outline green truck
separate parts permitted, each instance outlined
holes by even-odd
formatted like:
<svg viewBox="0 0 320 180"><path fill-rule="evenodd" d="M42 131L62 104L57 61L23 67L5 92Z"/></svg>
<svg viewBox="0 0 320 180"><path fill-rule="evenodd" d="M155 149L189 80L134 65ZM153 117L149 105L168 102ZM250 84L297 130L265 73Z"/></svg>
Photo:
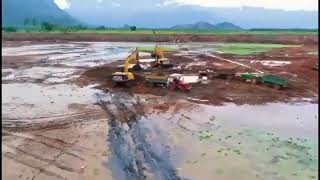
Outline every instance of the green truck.
<svg viewBox="0 0 320 180"><path fill-rule="evenodd" d="M273 86L274 88L279 89L283 87L286 87L288 83L288 81L276 75L269 74L251 73L243 73L239 76L246 82L250 82L254 84L259 83L269 84Z"/></svg>
<svg viewBox="0 0 320 180"><path fill-rule="evenodd" d="M162 86L166 87L168 84L168 76L163 73L152 73L154 74L149 73L145 73L145 79L147 84L155 86L159 85Z"/></svg>

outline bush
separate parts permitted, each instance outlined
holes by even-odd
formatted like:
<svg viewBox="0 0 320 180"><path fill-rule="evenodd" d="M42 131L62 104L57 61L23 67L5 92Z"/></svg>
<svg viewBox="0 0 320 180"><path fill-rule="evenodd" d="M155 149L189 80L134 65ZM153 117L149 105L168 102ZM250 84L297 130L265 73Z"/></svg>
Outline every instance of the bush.
<svg viewBox="0 0 320 180"><path fill-rule="evenodd" d="M131 31L136 31L136 26L132 26L130 27Z"/></svg>
<svg viewBox="0 0 320 180"><path fill-rule="evenodd" d="M53 24L47 22L43 22L41 25L41 29L42 29L46 31L52 31L56 26Z"/></svg>
<svg viewBox="0 0 320 180"><path fill-rule="evenodd" d="M103 26L100 26L95 29L97 30L103 30L107 29Z"/></svg>
<svg viewBox="0 0 320 180"><path fill-rule="evenodd" d="M17 30L17 28L13 27L4 27L3 30L5 32L16 32Z"/></svg>

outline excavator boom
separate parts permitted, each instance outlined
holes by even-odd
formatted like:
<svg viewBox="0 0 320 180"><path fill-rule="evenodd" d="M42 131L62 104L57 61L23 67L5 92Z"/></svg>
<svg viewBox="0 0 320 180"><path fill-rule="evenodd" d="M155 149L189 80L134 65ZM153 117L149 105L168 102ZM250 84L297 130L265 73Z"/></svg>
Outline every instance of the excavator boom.
<svg viewBox="0 0 320 180"><path fill-rule="evenodd" d="M154 48L154 51L152 55L155 58L156 62L155 60L155 65L152 66L159 66L163 68L168 68L173 66L173 63L169 60L164 57L164 53L165 49L160 47L157 44Z"/></svg>
<svg viewBox="0 0 320 180"><path fill-rule="evenodd" d="M127 73L129 72L129 68L130 64L132 64L137 63L135 64L139 65L139 53L137 48L133 51L132 51L130 55L126 58L124 66L124 72Z"/></svg>
<svg viewBox="0 0 320 180"><path fill-rule="evenodd" d="M112 79L117 83L130 81L128 80L134 80L135 78L133 74L134 73L129 72L129 70L130 64L137 63L135 64L139 66L139 53L137 47L135 50L130 53L130 54L126 59L124 65L123 72L116 72L112 74Z"/></svg>

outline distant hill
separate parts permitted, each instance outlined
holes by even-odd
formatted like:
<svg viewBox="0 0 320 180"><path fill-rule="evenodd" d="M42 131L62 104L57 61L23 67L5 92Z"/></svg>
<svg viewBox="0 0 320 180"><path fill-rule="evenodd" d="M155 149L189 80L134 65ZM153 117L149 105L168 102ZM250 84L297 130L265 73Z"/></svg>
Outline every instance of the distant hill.
<svg viewBox="0 0 320 180"><path fill-rule="evenodd" d="M217 29L234 30L241 29L241 27L240 27L228 22L224 22L216 24L214 24L214 25L207 22L200 21L193 24L176 25L170 28L173 29L185 29L202 30L212 30Z"/></svg>
<svg viewBox="0 0 320 180"><path fill-rule="evenodd" d="M232 30L242 29L242 28L238 26L233 24L234 23L225 22L221 22L223 23L218 23L214 25L215 27L215 29L219 29Z"/></svg>
<svg viewBox="0 0 320 180"><path fill-rule="evenodd" d="M69 25L77 24L78 22L66 12L57 7L53 0L2 0L2 26L23 25L26 21L28 24L32 24L34 22L39 24L44 21L50 22L51 23Z"/></svg>
<svg viewBox="0 0 320 180"><path fill-rule="evenodd" d="M102 25L110 27L121 27L125 24L134 25L141 28L166 28L181 24L191 24L195 22L204 21L211 23L215 22L230 22L245 29L256 28L318 28L318 11L306 11L300 10L290 11L278 9L270 9L259 7L231 7L227 8L217 7L206 7L194 5L183 5L183 3L174 4L164 4L170 0L139 0L138 3L132 3L132 0L71 0L71 7L65 10L74 17L88 24L97 25Z"/></svg>

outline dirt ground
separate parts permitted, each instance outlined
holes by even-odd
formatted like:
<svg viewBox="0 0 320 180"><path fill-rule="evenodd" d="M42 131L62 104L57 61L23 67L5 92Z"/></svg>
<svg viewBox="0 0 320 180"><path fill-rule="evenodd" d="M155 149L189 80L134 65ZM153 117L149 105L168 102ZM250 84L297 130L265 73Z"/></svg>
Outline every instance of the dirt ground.
<svg viewBox="0 0 320 180"><path fill-rule="evenodd" d="M245 83L238 79L228 79L214 78L205 83L192 84L191 92L170 91L165 88L147 86L142 75L144 71L136 72L137 79L131 87L114 87L110 75L116 71L116 65L123 65L123 58L119 58L136 44L116 49L112 47L125 45L106 45L86 42L74 45L72 41L129 41L136 42L153 41L154 36L144 35L133 36L129 35L63 34L34 34L12 33L3 35L2 48L6 54L2 56L2 86L3 90L2 115L2 178L15 180L68 179L92 180L107 179L180 179L192 178L230 180L237 176L240 180L257 179L316 179L318 155L312 139L317 132L317 111L313 109L318 102L318 71L313 68L319 57L309 53L318 49L318 35L281 35L264 36L242 35L215 36L195 35L162 35L156 36L158 42L180 41L215 42L269 42L298 44L302 47L276 49L269 52L253 55L239 56L214 52L194 52L192 47L181 49L176 52L168 52L164 55L174 62L178 68L161 70L157 69L144 70L148 72L161 71L167 73L197 74L201 70L221 68L236 68L237 72L258 71L280 75L289 81L289 87L279 90L259 84ZM263 106L270 111L261 116L259 106L249 106L275 102L284 103L293 101L307 101L312 104L295 108L275 104ZM284 61L285 65L272 67L264 61ZM98 53L109 49L118 53L120 57ZM292 137L299 139L293 144L287 143L287 139ZM239 114L255 119L245 120L239 118ZM230 102L241 106L223 105ZM263 129L262 133L256 133L256 129ZM274 140L274 132L279 139ZM36 45L42 45L40 51ZM258 116L261 121L254 121Z"/></svg>
<svg viewBox="0 0 320 180"><path fill-rule="evenodd" d="M276 74L288 80L289 86L278 90L263 84L254 84L246 83L236 78L230 80L226 79L216 78L211 80L206 84L193 84L192 90L186 93L182 92L172 92L167 89L150 87L145 84L144 78L138 76L145 72L137 72L137 79L134 85L125 88L115 87L111 79L111 74L116 71L115 66L124 62L117 62L103 67L93 68L85 72L78 80L79 85L88 83L97 82L101 84L97 88L104 90L112 89L118 91L123 91L140 94L151 94L161 96L168 96L174 98L191 98L203 100L208 100L206 103L218 105L227 102L231 102L237 104L260 104L272 102L288 102L295 98L312 98L314 102L318 102L318 71L313 69L318 60L317 56L308 54L312 49L316 50L317 46L308 45L297 48L284 48L280 50L275 50L257 55L243 56L239 57L232 55L215 55L215 57L204 55L196 55L197 62L204 62L204 65L194 65L187 68L178 70L174 69L155 69L150 72L164 72L168 74L172 73L191 74L198 74L199 71L209 69L213 70L217 68L228 68L233 67L237 68L237 72L248 72L254 69L262 71L266 73ZM173 53L167 53L166 57L173 61L179 66L187 65L188 63L193 62L192 58L178 56ZM258 63L265 60L272 61L287 61L292 64L280 67L269 67ZM240 67L224 59L240 62L251 67L252 69L245 67ZM249 62L253 60L257 60L253 65ZM290 56L285 56L285 54L290 54Z"/></svg>
<svg viewBox="0 0 320 180"><path fill-rule="evenodd" d="M274 43L297 44L311 44L316 45L318 41L317 35L309 34L296 35L296 34L284 34L263 35L241 34L223 34L209 35L187 34L123 34L113 34L91 33L3 33L2 40L9 41L36 41L37 43L50 42L54 42L85 41L93 41L124 42L251 42Z"/></svg>

